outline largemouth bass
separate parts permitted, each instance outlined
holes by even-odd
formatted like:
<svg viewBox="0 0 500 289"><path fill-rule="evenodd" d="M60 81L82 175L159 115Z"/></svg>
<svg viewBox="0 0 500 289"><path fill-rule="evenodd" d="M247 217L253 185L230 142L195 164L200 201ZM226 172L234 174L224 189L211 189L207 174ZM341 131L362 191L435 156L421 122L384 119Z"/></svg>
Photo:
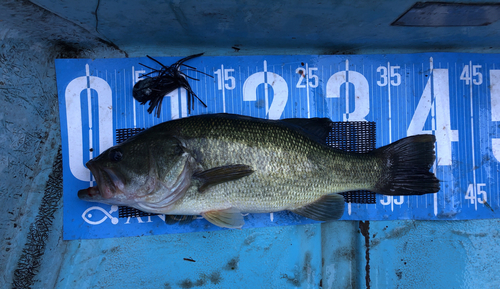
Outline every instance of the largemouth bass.
<svg viewBox="0 0 500 289"><path fill-rule="evenodd" d="M359 190L366 190L385 195L419 195L438 192L440 188L439 180L429 171L435 159L434 147L435 139L434 135L420 135L408 137L368 153L349 153L326 146L324 141L333 123L327 118L270 120L227 114L196 116L170 121L152 127L107 150L86 164L96 179L97 186L79 191L77 196L84 200L133 207L146 212L174 215L201 215L210 222L218 226L230 228L240 228L245 224L241 213L265 213L289 210L311 219L322 221L339 219L344 213L344 198L338 193Z"/></svg>

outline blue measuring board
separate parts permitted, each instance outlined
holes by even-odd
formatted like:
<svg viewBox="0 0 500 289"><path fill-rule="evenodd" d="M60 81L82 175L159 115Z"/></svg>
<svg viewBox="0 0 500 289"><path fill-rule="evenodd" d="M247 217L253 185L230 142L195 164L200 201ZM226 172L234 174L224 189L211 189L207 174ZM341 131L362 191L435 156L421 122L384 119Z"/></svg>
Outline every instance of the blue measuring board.
<svg viewBox="0 0 500 289"><path fill-rule="evenodd" d="M196 102L191 115L218 113L232 113L270 119L327 117L334 121L374 121L377 125L377 148L410 135L429 133L436 135L436 161L432 169L441 181L441 191L434 195L393 197L378 195L376 204L347 204L342 220L392 220L396 219L453 220L495 218L500 217L499 175L500 165L500 54L427 53L392 55L286 56L203 57L191 59L186 63L215 78L191 71L185 72L200 81L190 80L192 88L208 107ZM82 201L77 198L77 191L96 184L84 163L116 143L115 129L146 128L162 122L188 116L186 93L184 89L175 90L164 98L160 119L147 113L147 106L140 105L132 96L132 88L142 75L151 71L140 64L158 68L158 64L145 57L117 59L56 59L64 167L64 239L98 238L188 232L220 229L200 218L189 225L165 225L163 216L118 219L118 207ZM245 217L245 227L273 226L312 223L312 221L288 212L270 214L252 214ZM180 59L179 57L157 57L160 62L169 65Z"/></svg>

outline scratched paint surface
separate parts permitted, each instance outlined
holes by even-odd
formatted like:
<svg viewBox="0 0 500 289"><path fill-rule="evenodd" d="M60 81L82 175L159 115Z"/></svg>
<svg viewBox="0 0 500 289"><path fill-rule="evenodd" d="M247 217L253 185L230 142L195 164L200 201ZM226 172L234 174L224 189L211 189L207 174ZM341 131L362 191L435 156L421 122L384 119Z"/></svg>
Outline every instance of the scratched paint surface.
<svg viewBox="0 0 500 289"><path fill-rule="evenodd" d="M427 53L422 54L325 56L257 56L235 57L202 57L190 60L188 64L215 77L211 78L194 72L186 72L201 81L191 81L192 88L208 107L196 103L192 115L225 112L274 119L294 117L327 117L335 121L375 121L377 125L377 146L381 146L410 135L425 133L435 133L437 161L432 169L442 182L442 190L434 195L402 197L379 196L376 205L347 204L342 220L380 220L403 219L441 220L497 218L500 205L498 175L500 156L500 55L453 53ZM80 201L75 194L78 190L94 184L90 173L84 166L85 162L115 143L114 130L123 128L150 127L161 122L187 116L186 94L184 90L175 91L165 98L160 119L147 114L146 108L134 100L131 94L133 86L141 74L151 71L138 63L158 67L148 58L128 58L124 59L65 59L56 61L56 68L59 98L64 167L64 239L95 238L203 231L219 229L200 219L185 227L165 226L161 216L146 218L118 219L116 207ZM246 217L246 227L278 226L313 222L290 213L254 214ZM157 58L165 64L175 63L179 58Z"/></svg>

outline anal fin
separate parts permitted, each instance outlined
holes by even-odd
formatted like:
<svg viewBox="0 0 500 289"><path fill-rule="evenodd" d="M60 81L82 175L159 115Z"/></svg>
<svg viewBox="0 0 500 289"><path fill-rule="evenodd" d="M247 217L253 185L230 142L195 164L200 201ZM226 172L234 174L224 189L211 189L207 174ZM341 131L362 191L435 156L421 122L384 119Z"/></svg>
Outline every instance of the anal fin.
<svg viewBox="0 0 500 289"><path fill-rule="evenodd" d="M232 208L223 210L209 211L201 214L206 220L215 225L221 227L230 228L232 229L237 228L241 228L245 223L242 215L239 210Z"/></svg>
<svg viewBox="0 0 500 289"><path fill-rule="evenodd" d="M336 220L341 218L344 212L345 203L342 195L336 194L328 195L322 197L316 201L300 208L291 211L302 216L315 220L320 221Z"/></svg>

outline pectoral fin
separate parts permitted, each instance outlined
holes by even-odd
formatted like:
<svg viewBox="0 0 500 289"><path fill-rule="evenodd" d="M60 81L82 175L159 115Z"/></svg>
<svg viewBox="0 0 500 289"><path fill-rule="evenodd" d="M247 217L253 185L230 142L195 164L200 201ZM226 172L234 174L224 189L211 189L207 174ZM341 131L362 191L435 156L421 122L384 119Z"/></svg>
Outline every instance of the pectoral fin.
<svg viewBox="0 0 500 289"><path fill-rule="evenodd" d="M342 195L337 194L333 194L322 197L316 201L303 207L291 211L302 216L315 220L320 221L335 220L341 218L344 212L345 203Z"/></svg>
<svg viewBox="0 0 500 289"><path fill-rule="evenodd" d="M241 212L233 208L228 209L215 211L209 211L201 214L206 220L215 225L220 227L231 228L231 229L240 228L244 225L244 221Z"/></svg>
<svg viewBox="0 0 500 289"><path fill-rule="evenodd" d="M235 164L237 165L232 165L217 167L203 171L197 172L193 174L193 177L201 181L201 185L197 191L202 192L208 188L209 186L219 184L224 182L236 180L243 177L250 175L254 172L252 167L245 165L239 164Z"/></svg>

